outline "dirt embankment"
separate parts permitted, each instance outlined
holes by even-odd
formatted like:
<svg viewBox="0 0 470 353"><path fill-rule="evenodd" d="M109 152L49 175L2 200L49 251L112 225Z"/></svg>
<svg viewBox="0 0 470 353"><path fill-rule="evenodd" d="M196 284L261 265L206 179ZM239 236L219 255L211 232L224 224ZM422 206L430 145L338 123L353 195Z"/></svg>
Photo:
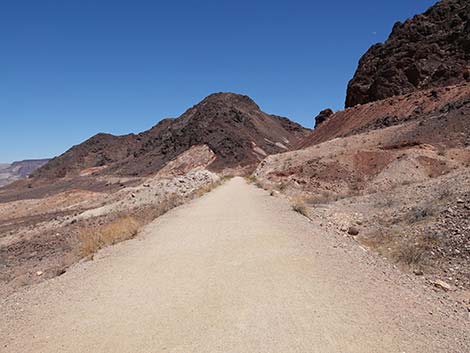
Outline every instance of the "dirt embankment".
<svg viewBox="0 0 470 353"><path fill-rule="evenodd" d="M433 104L428 91L412 95L414 99L421 97L426 101L427 113L413 114L413 118L398 119L388 126L383 126L380 112L385 106L397 112L404 111L404 115L413 110L414 100L409 97L397 97L355 108L331 116L320 125L318 132L314 131L308 144L317 141L321 142L302 149L268 157L259 166L253 175L267 188L285 193L295 199L299 199L314 213L320 212L339 229L347 232L350 227L358 228L353 233L359 232L358 240L379 252L408 271L427 274L429 278L445 280L456 289L470 289L470 230L467 220L470 214L468 198L470 167L470 94L466 85L440 90ZM335 130L332 126L345 130Z"/></svg>
<svg viewBox="0 0 470 353"><path fill-rule="evenodd" d="M392 97L381 101L360 105L337 112L329 116L317 126L307 138L303 140L299 147L304 148L318 144L335 138L344 137L356 134L398 125L413 121L419 122L431 117L440 116L459 109L470 102L470 84L465 83L457 85L415 92L405 95Z"/></svg>
<svg viewBox="0 0 470 353"><path fill-rule="evenodd" d="M89 191L81 189L74 189L56 193L55 185L51 185L46 194L53 194L45 197L18 200L0 203L0 295L8 293L28 284L40 282L61 274L73 263L102 247L135 235L135 228L147 223L174 207L202 194L220 181L220 177L216 174L206 170L206 166L214 160L214 154L205 146L199 146L188 151L166 166L161 174L146 178L136 179L126 186L122 179L100 177L103 184L120 184L118 188L113 187L99 191ZM82 178L87 180L94 177L84 173Z"/></svg>

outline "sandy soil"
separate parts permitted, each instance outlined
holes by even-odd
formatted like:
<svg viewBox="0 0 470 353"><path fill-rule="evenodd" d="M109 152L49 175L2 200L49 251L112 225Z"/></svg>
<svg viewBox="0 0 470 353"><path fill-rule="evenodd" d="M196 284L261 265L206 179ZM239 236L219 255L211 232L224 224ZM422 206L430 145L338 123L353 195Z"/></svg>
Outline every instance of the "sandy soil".
<svg viewBox="0 0 470 353"><path fill-rule="evenodd" d="M0 352L292 352L468 352L470 345L468 314L457 310L435 293L430 293L418 279L403 274L360 247L350 239L328 230L292 211L288 203L246 183L242 178L236 178L209 194L170 212L145 228L138 238L101 251L94 261L78 264L62 276L25 289L0 301Z"/></svg>
<svg viewBox="0 0 470 353"><path fill-rule="evenodd" d="M172 176L152 176L144 179L137 185L130 187L123 187L117 192L93 192L82 190L71 190L40 199L29 199L0 203L0 298L20 287L39 282L61 274L72 264L80 259L78 250L80 241L79 235L88 229L111 222L126 215L131 215L146 224L157 216L163 208L168 207L166 200L173 199L172 203L179 204L195 196L196 190L202 190L219 181L220 177L216 174L197 166L185 174ZM42 272L42 276L36 276L38 271ZM171 171L178 171L175 167Z"/></svg>

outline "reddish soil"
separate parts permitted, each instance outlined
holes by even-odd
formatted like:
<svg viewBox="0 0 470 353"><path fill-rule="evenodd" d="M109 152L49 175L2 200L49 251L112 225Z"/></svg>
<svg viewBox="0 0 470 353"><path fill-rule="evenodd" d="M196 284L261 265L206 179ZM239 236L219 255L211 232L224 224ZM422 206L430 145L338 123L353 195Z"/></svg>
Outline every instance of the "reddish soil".
<svg viewBox="0 0 470 353"><path fill-rule="evenodd" d="M401 96L389 98L381 101L361 105L338 112L329 117L316 128L312 132L309 137L302 142L298 147L303 148L317 144L334 138L347 136L396 125L409 121L418 120L422 120L437 114L445 114L453 110L460 109L462 105L467 105L470 101L470 84L462 84L457 86L452 86L430 90L417 92Z"/></svg>

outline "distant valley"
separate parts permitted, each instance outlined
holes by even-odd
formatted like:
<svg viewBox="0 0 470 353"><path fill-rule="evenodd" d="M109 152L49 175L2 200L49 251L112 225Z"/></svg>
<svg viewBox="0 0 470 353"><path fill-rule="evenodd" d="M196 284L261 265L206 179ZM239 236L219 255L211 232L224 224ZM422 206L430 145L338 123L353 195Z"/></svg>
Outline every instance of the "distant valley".
<svg viewBox="0 0 470 353"><path fill-rule="evenodd" d="M47 163L50 159L40 159L38 160L30 160L16 161L10 164L4 163L0 163L0 187L7 185L13 182L27 177L33 172Z"/></svg>

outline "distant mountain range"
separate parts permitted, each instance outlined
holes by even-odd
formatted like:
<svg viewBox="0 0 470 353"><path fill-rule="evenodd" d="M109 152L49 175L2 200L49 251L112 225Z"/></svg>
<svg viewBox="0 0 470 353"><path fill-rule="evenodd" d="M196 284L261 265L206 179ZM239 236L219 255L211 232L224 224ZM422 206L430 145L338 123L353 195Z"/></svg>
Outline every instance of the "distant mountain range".
<svg viewBox="0 0 470 353"><path fill-rule="evenodd" d="M29 176L33 172L47 163L50 159L42 159L38 160L29 160L17 161L10 164L0 164L0 187L4 186L13 182L17 180L25 178Z"/></svg>

